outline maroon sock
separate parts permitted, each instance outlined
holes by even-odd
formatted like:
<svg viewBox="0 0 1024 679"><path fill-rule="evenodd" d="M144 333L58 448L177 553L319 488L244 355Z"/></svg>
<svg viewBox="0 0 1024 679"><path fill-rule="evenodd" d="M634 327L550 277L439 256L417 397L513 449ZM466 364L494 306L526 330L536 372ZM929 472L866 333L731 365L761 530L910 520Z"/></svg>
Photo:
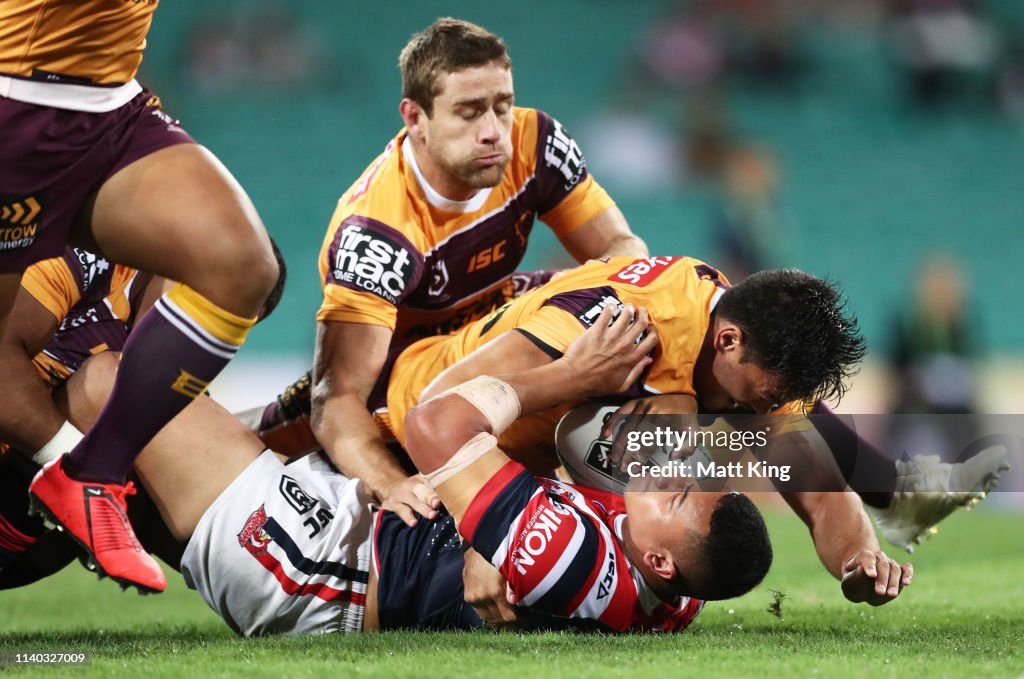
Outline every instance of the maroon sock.
<svg viewBox="0 0 1024 679"><path fill-rule="evenodd" d="M124 346L113 389L100 415L81 441L66 458L68 473L79 480L121 484L139 452L167 423L205 389L235 354L238 347L214 336L165 295L137 322Z"/></svg>

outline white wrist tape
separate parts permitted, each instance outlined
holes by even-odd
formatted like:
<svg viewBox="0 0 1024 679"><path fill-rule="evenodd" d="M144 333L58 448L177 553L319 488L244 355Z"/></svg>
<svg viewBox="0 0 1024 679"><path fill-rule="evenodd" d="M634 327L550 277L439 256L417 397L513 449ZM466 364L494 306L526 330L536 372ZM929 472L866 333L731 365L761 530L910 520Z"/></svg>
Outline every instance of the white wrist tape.
<svg viewBox="0 0 1024 679"><path fill-rule="evenodd" d="M496 437L485 432L481 432L467 442L441 467L432 473L422 474L429 486L435 489L450 478L459 473L490 450L497 447L497 441Z"/></svg>
<svg viewBox="0 0 1024 679"><path fill-rule="evenodd" d="M84 438L84 434L66 420L62 426L49 442L48 442L32 456L32 460L42 466L72 449Z"/></svg>
<svg viewBox="0 0 1024 679"><path fill-rule="evenodd" d="M481 376L450 389L443 393L458 394L480 411L488 420L491 426L491 431L495 436L499 435L513 423L521 415L521 408L518 396L513 388L508 383L490 376Z"/></svg>

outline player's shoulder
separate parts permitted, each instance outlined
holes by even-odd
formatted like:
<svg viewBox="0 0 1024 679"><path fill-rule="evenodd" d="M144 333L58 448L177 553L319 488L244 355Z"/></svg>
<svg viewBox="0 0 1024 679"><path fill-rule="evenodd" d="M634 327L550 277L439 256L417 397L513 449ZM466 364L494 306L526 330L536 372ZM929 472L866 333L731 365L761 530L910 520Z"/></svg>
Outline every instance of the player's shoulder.
<svg viewBox="0 0 1024 679"><path fill-rule="evenodd" d="M525 107L514 107L513 112L513 123L512 138L516 157L524 164L532 166L536 165L543 156L543 148L550 145L550 138L562 127L551 115L540 109Z"/></svg>
<svg viewBox="0 0 1024 679"><path fill-rule="evenodd" d="M406 135L404 130L389 142L385 148L364 171L359 178L340 198L331 225L332 232L353 221L372 224L376 231L401 235L419 250L425 247L424 231L426 215L430 213L422 205L418 205L419 199L409 188L409 170L403 156L402 143Z"/></svg>

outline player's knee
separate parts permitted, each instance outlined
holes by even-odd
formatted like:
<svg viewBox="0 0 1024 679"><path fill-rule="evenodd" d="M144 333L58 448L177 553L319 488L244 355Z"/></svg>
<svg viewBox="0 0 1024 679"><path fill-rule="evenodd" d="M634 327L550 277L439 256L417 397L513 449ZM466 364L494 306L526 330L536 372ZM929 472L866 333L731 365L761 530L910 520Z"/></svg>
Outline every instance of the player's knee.
<svg viewBox="0 0 1024 679"><path fill-rule="evenodd" d="M79 384L87 402L101 408L106 402L113 388L120 360L116 352L106 351L95 355L86 360L76 372L74 380Z"/></svg>
<svg viewBox="0 0 1024 679"><path fill-rule="evenodd" d="M228 256L218 256L214 253L198 278L190 285L213 302L239 315L266 317L276 306L283 292L286 270L283 258L275 244L268 245L261 239L251 239L232 248Z"/></svg>
<svg viewBox="0 0 1024 679"><path fill-rule="evenodd" d="M245 300L256 308L256 312L262 316L266 315L263 308L284 272L283 263L279 264L272 250L261 243L259 247L252 247L237 255L234 262L225 268L223 278L229 281L234 295L241 300Z"/></svg>

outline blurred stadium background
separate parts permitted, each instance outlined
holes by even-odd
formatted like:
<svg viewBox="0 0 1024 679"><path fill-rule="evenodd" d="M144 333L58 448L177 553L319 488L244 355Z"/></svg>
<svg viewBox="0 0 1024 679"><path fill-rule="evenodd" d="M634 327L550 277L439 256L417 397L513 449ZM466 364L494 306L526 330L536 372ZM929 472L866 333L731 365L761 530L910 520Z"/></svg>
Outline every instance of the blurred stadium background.
<svg viewBox="0 0 1024 679"><path fill-rule="evenodd" d="M562 121L580 142L590 166L655 254L688 254L713 262L735 281L757 267L794 266L841 281L870 341L871 358L841 410L868 413L907 409L1024 413L1024 316L1021 312L1024 207L1024 4L1016 0L715 0L673 1L551 0L496 4L456 0L441 2L329 2L207 0L204 4L164 2L155 16L141 78L162 97L166 110L219 156L245 186L285 255L290 271L285 300L215 386L215 395L236 409L266 402L310 365L320 290L315 259L336 200L400 127L398 53L410 35L443 14L474 20L504 37L513 56L518 104L544 109ZM549 231L538 222L523 269L570 264Z"/></svg>

